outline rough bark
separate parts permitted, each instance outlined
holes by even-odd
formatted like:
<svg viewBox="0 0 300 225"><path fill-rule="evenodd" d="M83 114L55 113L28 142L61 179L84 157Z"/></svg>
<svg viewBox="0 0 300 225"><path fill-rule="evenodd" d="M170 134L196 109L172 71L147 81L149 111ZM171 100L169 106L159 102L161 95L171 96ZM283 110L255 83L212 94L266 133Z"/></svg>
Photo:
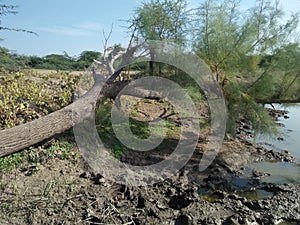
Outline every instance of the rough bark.
<svg viewBox="0 0 300 225"><path fill-rule="evenodd" d="M97 100L102 100L106 98L110 98L115 99L118 94L128 83L128 81L116 82L106 85L105 85L100 93L101 88L103 85L103 81L100 81L96 77L94 86L82 97L73 103L57 111L28 123L17 126L9 129L1 130L0 133L0 157L14 153L29 147L49 138L57 134L59 134L71 128L89 117L91 112L95 110ZM159 93L146 90L135 86L133 89L123 94L129 95L142 98L146 98L159 99Z"/></svg>
<svg viewBox="0 0 300 225"><path fill-rule="evenodd" d="M85 113L91 111L94 107L100 91L99 91L102 84L99 82L93 86L91 90L82 97L73 103L59 110L48 115L35 120L9 129L1 130L0 133L0 157L10 154L31 146L51 137L56 134L61 133L71 128L75 124L79 122L89 116L89 115Z"/></svg>

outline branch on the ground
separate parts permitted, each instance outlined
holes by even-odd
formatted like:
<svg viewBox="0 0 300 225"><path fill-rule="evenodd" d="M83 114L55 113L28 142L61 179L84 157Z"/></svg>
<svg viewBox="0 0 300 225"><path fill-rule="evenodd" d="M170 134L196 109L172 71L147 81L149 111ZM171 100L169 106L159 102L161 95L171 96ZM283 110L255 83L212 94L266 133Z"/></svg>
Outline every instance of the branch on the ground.
<svg viewBox="0 0 300 225"><path fill-rule="evenodd" d="M29 147L49 138L57 134L59 134L71 128L75 125L89 118L91 114L95 109L97 101L101 101L107 98L118 100L117 96L124 87L128 85L129 81L120 81L114 82L121 72L124 66L131 62L133 57L140 45L134 46L133 45L134 34L133 34L127 49L125 53L123 53L120 66L115 70L107 80L103 79L103 76L97 74L95 70L93 71L94 83L93 87L84 95L73 103L59 110L48 115L35 120L9 129L1 130L0 133L0 157L14 153ZM122 95L128 95L141 98L160 99L160 93L154 91L146 90L136 85L129 90L122 91ZM118 54L110 58L114 60L122 54ZM106 43L110 36L109 34L106 39Z"/></svg>
<svg viewBox="0 0 300 225"><path fill-rule="evenodd" d="M59 134L71 128L75 125L89 118L94 111L98 100L102 101L108 98L116 99L119 93L129 82L127 81L118 81L105 85L103 80L96 78L101 75L94 74L95 83L91 89L84 95L73 103L61 109L50 114L35 120L9 129L1 130L0 133L0 157L14 153L50 138L56 134ZM136 97L144 98L159 99L159 93L147 90L143 90L142 87L137 86L127 91L121 92L125 95L128 95ZM102 91L100 93L101 87Z"/></svg>

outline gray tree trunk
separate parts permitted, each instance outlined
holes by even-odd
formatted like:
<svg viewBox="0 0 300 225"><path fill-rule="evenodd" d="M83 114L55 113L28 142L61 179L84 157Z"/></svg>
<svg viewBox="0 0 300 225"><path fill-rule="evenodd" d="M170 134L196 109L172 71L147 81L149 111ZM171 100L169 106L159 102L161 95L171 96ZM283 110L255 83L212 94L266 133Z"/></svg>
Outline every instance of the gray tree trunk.
<svg viewBox="0 0 300 225"><path fill-rule="evenodd" d="M38 143L51 137L57 134L59 134L71 128L89 117L89 113L94 111L96 106L97 100L103 100L106 98L110 98L115 99L118 94L128 83L128 81L116 82L104 86L100 94L103 83L95 79L95 84L85 95L73 103L57 111L33 121L9 129L1 130L0 133L0 157L14 153ZM149 91L136 87L128 92L122 94L145 98L159 99L159 93Z"/></svg>

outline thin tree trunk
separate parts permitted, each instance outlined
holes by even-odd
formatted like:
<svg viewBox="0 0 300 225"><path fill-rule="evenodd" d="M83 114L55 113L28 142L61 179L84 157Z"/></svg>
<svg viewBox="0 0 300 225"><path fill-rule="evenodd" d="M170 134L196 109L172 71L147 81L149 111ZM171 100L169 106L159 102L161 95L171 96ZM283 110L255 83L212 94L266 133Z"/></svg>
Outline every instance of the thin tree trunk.
<svg viewBox="0 0 300 225"><path fill-rule="evenodd" d="M150 68L150 76L154 76L154 51L152 50L150 50L150 60L149 64Z"/></svg>

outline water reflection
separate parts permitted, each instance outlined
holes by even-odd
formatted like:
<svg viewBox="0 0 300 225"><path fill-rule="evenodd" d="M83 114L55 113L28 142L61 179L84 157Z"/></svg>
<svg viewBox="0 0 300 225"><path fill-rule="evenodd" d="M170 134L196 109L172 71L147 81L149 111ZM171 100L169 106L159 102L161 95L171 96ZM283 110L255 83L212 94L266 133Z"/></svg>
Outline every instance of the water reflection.
<svg viewBox="0 0 300 225"><path fill-rule="evenodd" d="M288 150L295 159L296 164L294 164L283 162L265 162L255 163L250 166L257 171L271 174L271 176L260 179L264 182L267 182L276 184L293 183L300 183L300 119L300 104L288 104L282 105L274 104L275 108L289 111L289 118L280 118L279 121L281 123L285 126L280 128L282 132L283 141L275 139L273 140L265 139L261 139L256 142L267 142L272 144L270 145L263 145L268 149L273 149L280 152L281 151Z"/></svg>

